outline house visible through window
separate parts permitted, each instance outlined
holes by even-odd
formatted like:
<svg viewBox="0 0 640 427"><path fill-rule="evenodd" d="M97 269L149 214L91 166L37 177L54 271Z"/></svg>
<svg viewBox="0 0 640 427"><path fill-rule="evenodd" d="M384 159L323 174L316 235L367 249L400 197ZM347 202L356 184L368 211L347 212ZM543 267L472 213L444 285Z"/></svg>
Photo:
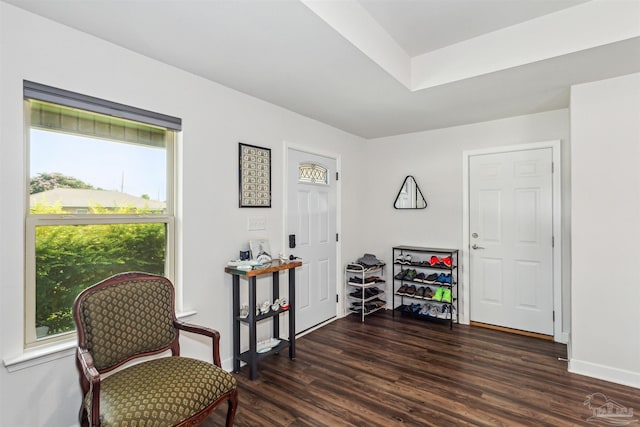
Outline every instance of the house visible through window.
<svg viewBox="0 0 640 427"><path fill-rule="evenodd" d="M64 336L74 331L72 305L79 292L111 275L126 271L143 271L173 277L174 208L174 149L176 133L181 129L179 119L25 81L25 112L29 158L26 230L25 344L30 346Z"/></svg>

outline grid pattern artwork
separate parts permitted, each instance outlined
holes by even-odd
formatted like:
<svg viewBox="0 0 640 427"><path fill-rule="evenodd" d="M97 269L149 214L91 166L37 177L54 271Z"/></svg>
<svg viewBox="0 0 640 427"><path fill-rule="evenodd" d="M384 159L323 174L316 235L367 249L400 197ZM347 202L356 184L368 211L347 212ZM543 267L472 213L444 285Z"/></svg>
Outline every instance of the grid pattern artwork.
<svg viewBox="0 0 640 427"><path fill-rule="evenodd" d="M240 207L271 207L271 149L239 143L239 158L240 174L239 178L240 190Z"/></svg>

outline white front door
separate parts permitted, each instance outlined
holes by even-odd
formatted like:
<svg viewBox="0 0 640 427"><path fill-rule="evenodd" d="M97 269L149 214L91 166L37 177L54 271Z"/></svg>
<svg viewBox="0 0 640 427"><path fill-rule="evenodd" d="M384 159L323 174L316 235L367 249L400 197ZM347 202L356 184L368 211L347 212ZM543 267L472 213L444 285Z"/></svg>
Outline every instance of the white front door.
<svg viewBox="0 0 640 427"><path fill-rule="evenodd" d="M336 160L330 158L292 149L288 149L288 187L287 234L295 236L295 248L289 248L289 253L302 259L303 265L296 269L296 334L337 316L336 256L337 252L336 233L337 211L336 213L337 195L335 179L336 173Z"/></svg>
<svg viewBox="0 0 640 427"><path fill-rule="evenodd" d="M469 160L469 201L470 217L469 221L470 297L470 320L478 322L549 335L554 335L553 302L553 229L552 148L528 150L471 156Z"/></svg>

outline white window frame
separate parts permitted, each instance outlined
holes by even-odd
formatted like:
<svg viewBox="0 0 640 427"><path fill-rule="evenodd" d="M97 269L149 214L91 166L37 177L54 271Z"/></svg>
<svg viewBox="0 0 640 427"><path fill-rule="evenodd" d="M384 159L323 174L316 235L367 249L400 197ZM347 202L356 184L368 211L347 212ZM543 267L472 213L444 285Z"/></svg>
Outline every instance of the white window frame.
<svg viewBox="0 0 640 427"><path fill-rule="evenodd" d="M138 214L132 215L112 214L30 214L29 191L25 191L25 270L24 348L29 349L75 339L76 334L75 330L40 339L36 338L36 259L35 255L36 241L36 227L41 226L106 224L126 224L165 223L166 230L165 276L175 282L176 252L176 221L175 217L177 196L176 191L176 149L180 128L179 118L177 128L167 129L166 138L167 167L166 172L167 194L166 209L164 214ZM26 158L30 159L31 108L29 100L25 98L24 105L24 121ZM29 188L30 177L29 162L26 164L25 189ZM76 107L92 113L105 114L90 108ZM56 90L42 85L25 82L25 88L28 83L36 87ZM145 120L137 120L144 123L155 124ZM96 99L70 93L91 100Z"/></svg>

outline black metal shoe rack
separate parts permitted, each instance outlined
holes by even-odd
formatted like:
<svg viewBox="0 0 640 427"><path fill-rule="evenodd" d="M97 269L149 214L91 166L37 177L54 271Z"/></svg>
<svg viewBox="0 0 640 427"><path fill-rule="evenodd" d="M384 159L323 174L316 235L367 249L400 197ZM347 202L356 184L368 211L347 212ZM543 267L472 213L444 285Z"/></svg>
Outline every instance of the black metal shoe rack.
<svg viewBox="0 0 640 427"><path fill-rule="evenodd" d="M393 250L393 270L392 274L393 282L393 317L397 312L405 316L430 321L448 322L452 330L453 323L458 323L459 319L458 314L458 249L451 249L409 246L395 246ZM434 293L438 287L451 290L451 302L441 301L417 292L421 290L426 291L429 287ZM435 274L451 275L451 283L444 283L436 281L427 281L426 277ZM431 264L432 257L441 260L449 256L452 264L446 265L441 262ZM414 286L416 291L411 290L403 292L403 288ZM395 298L399 298L400 305L396 307ZM405 274L409 270L414 270L415 273ZM406 259L410 256L410 260Z"/></svg>

